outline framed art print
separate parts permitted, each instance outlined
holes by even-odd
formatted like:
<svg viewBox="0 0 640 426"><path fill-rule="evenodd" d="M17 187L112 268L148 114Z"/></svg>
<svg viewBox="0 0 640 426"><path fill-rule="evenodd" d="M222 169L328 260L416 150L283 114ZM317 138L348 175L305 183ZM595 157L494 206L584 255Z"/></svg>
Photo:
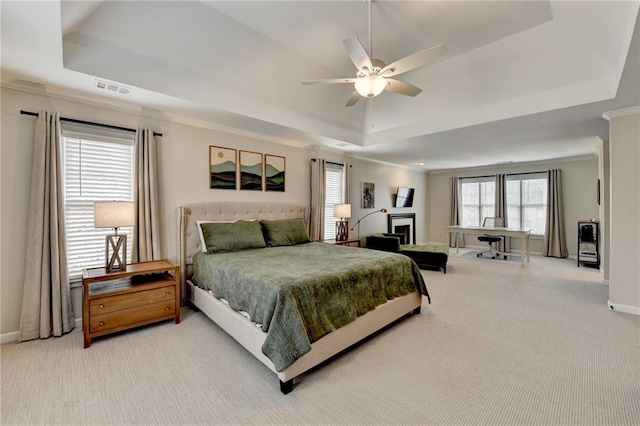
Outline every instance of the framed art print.
<svg viewBox="0 0 640 426"><path fill-rule="evenodd" d="M270 191L285 192L285 172L286 162L285 157L265 154L265 171L264 175L265 179L265 190Z"/></svg>
<svg viewBox="0 0 640 426"><path fill-rule="evenodd" d="M362 182L362 199L361 208L375 208L375 184L368 182Z"/></svg>
<svg viewBox="0 0 640 426"><path fill-rule="evenodd" d="M263 190L263 157L261 153L240 150L240 189L245 190L256 190L260 191Z"/></svg>
<svg viewBox="0 0 640 426"><path fill-rule="evenodd" d="M235 149L216 146L210 146L209 159L209 181L211 189L230 189L235 190L237 185L237 150Z"/></svg>

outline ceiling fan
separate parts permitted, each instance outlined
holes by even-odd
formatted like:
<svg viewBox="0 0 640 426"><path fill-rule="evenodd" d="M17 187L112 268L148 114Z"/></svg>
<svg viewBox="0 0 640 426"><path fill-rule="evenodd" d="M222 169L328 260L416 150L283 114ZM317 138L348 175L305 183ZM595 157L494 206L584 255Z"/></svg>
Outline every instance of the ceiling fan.
<svg viewBox="0 0 640 426"><path fill-rule="evenodd" d="M334 84L353 83L355 90L349 98L345 106L348 107L356 104L361 97L373 98L386 90L400 94L414 97L423 90L408 83L389 77L393 77L425 65L441 56L447 54L447 49L443 43L405 57L388 65L383 60L372 58L372 39L371 6L373 0L368 0L369 43L369 54L357 37L343 39L344 44L351 59L358 70L355 77L324 79L304 81L301 84Z"/></svg>

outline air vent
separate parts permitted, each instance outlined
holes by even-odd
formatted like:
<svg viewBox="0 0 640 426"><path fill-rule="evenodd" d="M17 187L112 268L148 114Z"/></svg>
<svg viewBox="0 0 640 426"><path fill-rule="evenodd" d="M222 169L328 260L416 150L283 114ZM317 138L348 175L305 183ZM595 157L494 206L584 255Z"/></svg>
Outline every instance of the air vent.
<svg viewBox="0 0 640 426"><path fill-rule="evenodd" d="M125 86L119 85L115 83L98 80L95 80L95 87L99 89L119 93L125 95L131 93L131 88Z"/></svg>

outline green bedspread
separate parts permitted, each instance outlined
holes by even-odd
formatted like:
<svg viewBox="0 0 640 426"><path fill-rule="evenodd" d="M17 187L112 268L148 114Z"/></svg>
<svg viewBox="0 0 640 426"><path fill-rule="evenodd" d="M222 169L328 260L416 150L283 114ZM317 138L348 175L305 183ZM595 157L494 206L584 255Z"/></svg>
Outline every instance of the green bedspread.
<svg viewBox="0 0 640 426"><path fill-rule="evenodd" d="M194 284L212 292L214 296L227 300L232 308L247 312L253 321L260 324L267 334L262 351L273 362L277 371L282 371L311 349L311 344L332 331L347 324L390 299L405 295L417 289L428 298L428 293L424 281L416 264L406 256L393 253L319 243L309 243L292 246L273 247L215 254L197 253L194 257Z"/></svg>

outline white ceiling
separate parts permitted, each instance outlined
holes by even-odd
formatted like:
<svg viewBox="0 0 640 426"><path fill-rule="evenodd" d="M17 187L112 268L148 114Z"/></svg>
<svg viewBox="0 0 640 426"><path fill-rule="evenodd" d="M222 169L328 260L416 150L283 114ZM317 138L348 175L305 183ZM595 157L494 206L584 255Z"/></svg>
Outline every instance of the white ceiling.
<svg viewBox="0 0 640 426"><path fill-rule="evenodd" d="M373 56L388 63L443 42L450 52L429 65L401 75L400 79L424 89L416 98L385 92L371 101L362 100L350 109L343 106L353 89L350 85L300 85L303 80L355 76L355 70L341 39L356 36L369 48L367 9L366 1L300 1L72 1L20 2L2 1L2 84L9 87L39 87L46 92L101 99L135 108L146 114L184 117L195 122L304 146L317 145L349 152L357 156L425 170L435 170L541 160L594 154L600 136L609 130L601 112L640 105L640 46L636 29L639 1L374 1L372 8ZM131 87L131 94L120 95L95 88L96 77Z"/></svg>

